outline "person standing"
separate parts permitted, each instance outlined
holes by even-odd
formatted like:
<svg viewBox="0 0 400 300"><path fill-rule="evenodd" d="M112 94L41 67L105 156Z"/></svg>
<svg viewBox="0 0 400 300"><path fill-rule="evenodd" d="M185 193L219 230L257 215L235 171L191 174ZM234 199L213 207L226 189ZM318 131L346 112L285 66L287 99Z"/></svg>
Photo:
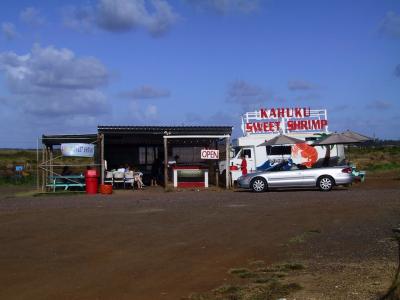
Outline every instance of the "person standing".
<svg viewBox="0 0 400 300"><path fill-rule="evenodd" d="M152 166L151 167L151 186L157 186L157 180L158 180L161 167L161 160L158 158L156 158L153 162Z"/></svg>
<svg viewBox="0 0 400 300"><path fill-rule="evenodd" d="M242 159L241 166L242 176L247 175L248 171L247 173L247 162L245 156L246 155L242 155L241 157Z"/></svg>

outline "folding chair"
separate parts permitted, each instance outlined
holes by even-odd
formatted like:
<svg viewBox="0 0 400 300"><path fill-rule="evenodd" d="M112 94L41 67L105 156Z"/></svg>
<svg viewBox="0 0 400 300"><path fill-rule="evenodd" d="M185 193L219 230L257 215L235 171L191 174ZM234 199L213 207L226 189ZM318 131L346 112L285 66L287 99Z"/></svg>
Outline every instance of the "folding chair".
<svg viewBox="0 0 400 300"><path fill-rule="evenodd" d="M109 171L106 171L104 182L105 183L111 183L112 186L114 186L113 173Z"/></svg>
<svg viewBox="0 0 400 300"><path fill-rule="evenodd" d="M124 184L124 189L126 184L130 184L133 190L134 188L134 178L133 171L127 171L126 173L125 171L124 177L125 175Z"/></svg>
<svg viewBox="0 0 400 300"><path fill-rule="evenodd" d="M113 180L114 184L116 184L120 183L124 185L124 172L118 172L118 171L113 173Z"/></svg>

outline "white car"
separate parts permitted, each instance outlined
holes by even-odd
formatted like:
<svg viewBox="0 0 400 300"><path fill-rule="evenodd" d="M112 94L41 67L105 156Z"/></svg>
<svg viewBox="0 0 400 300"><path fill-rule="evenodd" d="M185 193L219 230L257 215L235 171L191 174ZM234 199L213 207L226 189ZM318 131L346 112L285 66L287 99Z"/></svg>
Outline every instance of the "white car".
<svg viewBox="0 0 400 300"><path fill-rule="evenodd" d="M250 189L256 192L264 192L271 188L316 187L323 191L329 191L336 185L348 185L352 183L354 178L351 167L343 166L320 168L306 168L300 165L284 163L280 163L270 168L265 171L252 173L239 177L237 181L238 187L246 189Z"/></svg>

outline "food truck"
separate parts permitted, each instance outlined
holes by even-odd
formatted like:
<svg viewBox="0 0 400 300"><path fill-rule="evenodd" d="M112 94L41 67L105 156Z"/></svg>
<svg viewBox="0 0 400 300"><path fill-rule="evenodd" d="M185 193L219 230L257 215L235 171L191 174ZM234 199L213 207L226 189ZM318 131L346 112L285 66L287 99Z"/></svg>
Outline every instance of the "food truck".
<svg viewBox="0 0 400 300"><path fill-rule="evenodd" d="M316 109L293 107L295 108L263 108L257 111L247 112L242 115L242 123L241 128L243 132L243 136L233 140L230 152L230 158L229 167L232 182L236 181L243 173L240 167L243 155L247 160L247 172L254 172L260 170L264 170L271 166L284 160L292 159L294 163L303 165L308 168L322 166L327 160L330 165L336 164L344 159L344 145L312 146L313 141L317 140L325 135L329 134L327 113L327 109ZM266 146L260 144L270 140L280 134L283 134L297 139L304 140L304 143ZM226 170L226 161L219 162L219 170L221 175L225 174Z"/></svg>

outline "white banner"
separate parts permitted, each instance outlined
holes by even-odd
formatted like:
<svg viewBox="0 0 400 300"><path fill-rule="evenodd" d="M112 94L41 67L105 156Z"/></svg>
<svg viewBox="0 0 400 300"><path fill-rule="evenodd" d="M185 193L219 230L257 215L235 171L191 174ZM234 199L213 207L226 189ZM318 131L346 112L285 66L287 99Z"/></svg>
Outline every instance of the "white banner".
<svg viewBox="0 0 400 300"><path fill-rule="evenodd" d="M94 144L76 143L64 143L66 144L61 144L61 151L63 156L82 157L93 157L94 155Z"/></svg>
<svg viewBox="0 0 400 300"><path fill-rule="evenodd" d="M219 150L206 149L202 149L201 152L201 159L219 159Z"/></svg>

